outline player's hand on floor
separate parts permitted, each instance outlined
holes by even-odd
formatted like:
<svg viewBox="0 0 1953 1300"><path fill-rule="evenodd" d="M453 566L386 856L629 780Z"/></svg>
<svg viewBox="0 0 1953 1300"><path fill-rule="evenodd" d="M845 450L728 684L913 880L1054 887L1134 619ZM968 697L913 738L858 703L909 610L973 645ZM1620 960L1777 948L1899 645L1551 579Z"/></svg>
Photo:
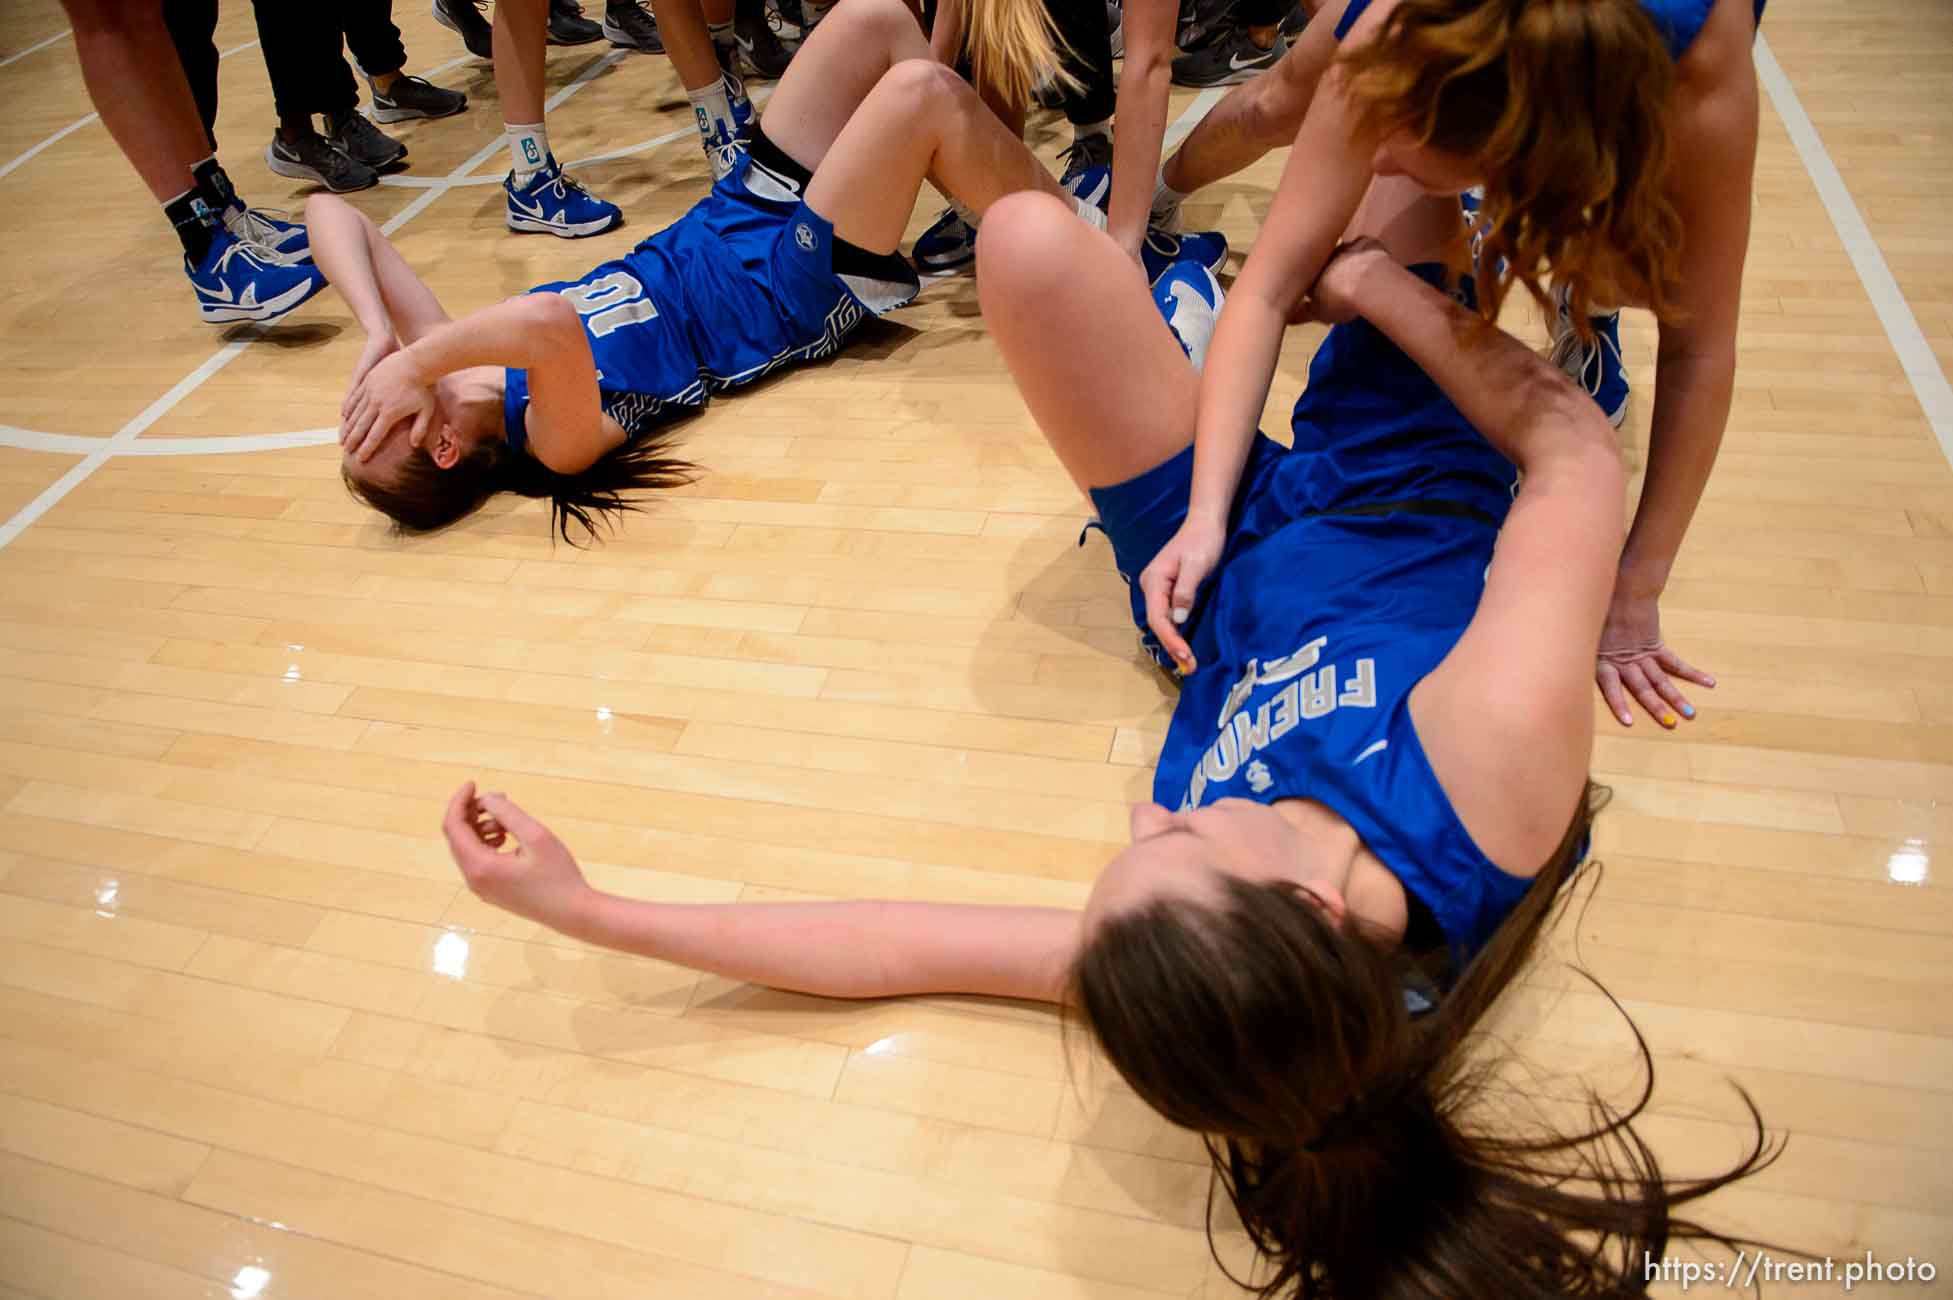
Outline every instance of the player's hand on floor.
<svg viewBox="0 0 1953 1300"><path fill-rule="evenodd" d="M530 816L499 792L478 794L472 781L461 787L451 799L441 825L453 858L472 892L491 904L558 930L567 930L594 895L572 854L548 828Z"/></svg>
<svg viewBox="0 0 1953 1300"><path fill-rule="evenodd" d="M1218 563L1225 541L1225 525L1190 515L1175 535L1160 550L1139 577L1149 628L1177 665L1182 676L1192 673L1198 665L1180 629L1192 611L1200 586Z"/></svg>
<svg viewBox="0 0 1953 1300"><path fill-rule="evenodd" d="M1690 665L1662 641L1657 598L1617 592L1601 635L1595 680L1613 716L1624 726L1631 726L1635 702L1664 727L1673 729L1680 719L1693 720L1697 712L1678 686L1677 679L1712 689L1716 682L1711 675Z"/></svg>
<svg viewBox="0 0 1953 1300"><path fill-rule="evenodd" d="M369 459L379 449L389 432L405 420L413 421L407 435L413 445L420 446L437 410L432 384L423 376L410 353L402 349L382 358L368 371L348 399L349 412L342 417L340 439L341 449L361 462Z"/></svg>

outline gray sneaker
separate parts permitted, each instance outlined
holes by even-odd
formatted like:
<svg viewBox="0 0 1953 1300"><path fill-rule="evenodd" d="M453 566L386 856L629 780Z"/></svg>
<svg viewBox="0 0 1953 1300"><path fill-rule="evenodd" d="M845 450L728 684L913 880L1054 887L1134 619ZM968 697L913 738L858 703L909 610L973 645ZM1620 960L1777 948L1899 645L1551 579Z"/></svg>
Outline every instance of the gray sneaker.
<svg viewBox="0 0 1953 1300"><path fill-rule="evenodd" d="M647 53L664 53L665 49L655 19L634 0L622 0L607 4L601 27L603 35L615 46Z"/></svg>
<svg viewBox="0 0 1953 1300"><path fill-rule="evenodd" d="M376 170L384 170L402 163L409 151L404 143L381 132L367 117L355 110L349 110L340 115L326 115L327 141L354 160Z"/></svg>
<svg viewBox="0 0 1953 1300"><path fill-rule="evenodd" d="M377 185L378 175L374 168L354 159L314 132L309 132L294 143L288 143L282 135L276 135L266 151L266 162L271 171L281 176L311 181L337 194L364 189Z"/></svg>
<svg viewBox="0 0 1953 1300"><path fill-rule="evenodd" d="M401 74L394 82L389 92L381 93L368 77L373 104L372 118L381 124L413 119L446 117L463 111L467 105L467 95L462 92L438 87L419 77Z"/></svg>

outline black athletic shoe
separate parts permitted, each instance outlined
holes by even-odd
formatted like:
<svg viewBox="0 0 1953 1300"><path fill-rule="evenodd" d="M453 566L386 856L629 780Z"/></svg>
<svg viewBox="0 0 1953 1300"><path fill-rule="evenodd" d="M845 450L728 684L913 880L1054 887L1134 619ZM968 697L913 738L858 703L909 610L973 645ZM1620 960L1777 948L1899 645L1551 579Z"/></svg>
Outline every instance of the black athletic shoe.
<svg viewBox="0 0 1953 1300"><path fill-rule="evenodd" d="M1094 133L1075 137L1073 143L1062 151L1060 157L1064 164L1060 185L1070 191L1073 179L1092 167L1102 166L1110 170L1113 158L1113 137L1107 133Z"/></svg>
<svg viewBox="0 0 1953 1300"><path fill-rule="evenodd" d="M287 143L283 136L276 134L266 151L266 162L271 171L281 176L312 181L335 193L341 193L365 189L377 185L378 173L374 168L353 158L316 133L309 132L294 143Z"/></svg>
<svg viewBox="0 0 1953 1300"><path fill-rule="evenodd" d="M608 3L601 27L602 34L615 46L632 49L647 53L664 53L665 49L654 18L634 0L622 0L622 3Z"/></svg>
<svg viewBox="0 0 1953 1300"><path fill-rule="evenodd" d="M547 26L547 39L550 44L569 46L586 44L602 39L604 33L601 25L584 17L581 6L576 0L551 0Z"/></svg>
<svg viewBox="0 0 1953 1300"><path fill-rule="evenodd" d="M1177 47L1185 54L1204 49L1224 37L1232 26L1229 16L1235 0L1193 0L1182 11L1181 19L1176 36Z"/></svg>
<svg viewBox="0 0 1953 1300"><path fill-rule="evenodd" d="M389 91L382 93L368 78L373 102L372 118L377 122L385 123L424 118L441 118L461 112L468 106L466 93L435 86L421 77L402 75L397 77Z"/></svg>
<svg viewBox="0 0 1953 1300"><path fill-rule="evenodd" d="M1278 37L1267 50L1256 46L1243 29L1236 29L1221 40L1195 53L1182 55L1172 62L1172 82L1177 85L1202 88L1226 86L1248 81L1280 60L1287 50L1286 43Z"/></svg>
<svg viewBox="0 0 1953 1300"><path fill-rule="evenodd" d="M336 148L355 160L378 171L383 171L402 163L409 152L406 144L383 133L365 116L356 110L350 110L340 116L326 115L327 141Z"/></svg>
<svg viewBox="0 0 1953 1300"><path fill-rule="evenodd" d="M1279 25L1280 34L1284 40L1293 43L1306 27L1310 19L1309 11L1302 5L1297 3Z"/></svg>
<svg viewBox="0 0 1953 1300"><path fill-rule="evenodd" d="M436 21L460 35L468 51L483 60L492 60L492 27L481 11L481 7L485 0L432 0L432 14Z"/></svg>
<svg viewBox="0 0 1953 1300"><path fill-rule="evenodd" d="M763 3L741 3L736 7L734 26L739 69L744 77L775 80L783 75L792 57L792 51L785 46L766 18Z"/></svg>

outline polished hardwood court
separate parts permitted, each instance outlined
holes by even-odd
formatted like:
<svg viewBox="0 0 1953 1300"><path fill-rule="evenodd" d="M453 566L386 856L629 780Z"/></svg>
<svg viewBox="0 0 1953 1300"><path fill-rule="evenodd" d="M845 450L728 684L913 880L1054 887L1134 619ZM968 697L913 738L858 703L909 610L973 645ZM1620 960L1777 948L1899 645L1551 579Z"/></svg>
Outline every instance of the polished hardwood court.
<svg viewBox="0 0 1953 1300"><path fill-rule="evenodd" d="M1087 510L1030 423L981 322L970 277L942 279L838 358L721 401L685 427L685 452L709 471L591 551L553 545L542 509L507 497L441 536L396 540L342 488L329 436L362 336L332 290L270 329L201 326L167 224L91 112L54 0L0 6L0 746L0 1299L667 1297L1111 1300L1239 1295L1207 1251L1207 1167L1197 1140L1157 1120L1051 1012L957 997L851 1005L771 992L583 947L479 904L461 885L437 832L444 799L465 778L507 791L564 835L602 887L667 901L872 896L1074 904L1123 838L1172 703L1137 648L1107 546L1077 538ZM1953 9L1940 0L1775 0L1764 19L1766 90L1735 405L1720 464L1662 607L1669 640L1721 681L1677 732L1600 718L1595 775L1612 789L1592 878L1487 1029L1530 1067L1511 1079L1514 1107L1567 1108L1584 1078L1618 1101L1637 1092L1632 1036L1587 969L1640 1025L1659 1067L1647 1133L1674 1173L1711 1173L1741 1148L1749 1090L1785 1154L1701 1211L1718 1226L1843 1260L1927 1261L1944 1276L1851 1294L1953 1296L1953 899L1944 858L1953 818L1953 408L1929 414L1953 354ZM411 69L469 92L465 115L389 128L411 144L410 170L356 197L454 311L475 308L621 253L701 195L707 175L669 62L596 45L550 52L553 150L629 218L622 231L575 243L502 230L500 117L491 74L418 4L400 4ZM248 5L223 7L221 157L252 204L297 207L306 191L263 165L274 117ZM1280 168L1279 156L1190 202L1189 218L1249 247ZM1631 312L1623 336L1637 391L1623 435L1632 468L1646 455L1655 329ZM1264 428L1281 429L1320 330L1292 330ZM1831 168L1864 227L1840 234L1816 177ZM1032 141L1050 159L1069 134L1040 112ZM1240 1230L1216 1215L1222 1258L1247 1266ZM1175 91L1181 129L1215 97ZM1769 1293L1843 1294L1838 1282L1773 1285Z"/></svg>

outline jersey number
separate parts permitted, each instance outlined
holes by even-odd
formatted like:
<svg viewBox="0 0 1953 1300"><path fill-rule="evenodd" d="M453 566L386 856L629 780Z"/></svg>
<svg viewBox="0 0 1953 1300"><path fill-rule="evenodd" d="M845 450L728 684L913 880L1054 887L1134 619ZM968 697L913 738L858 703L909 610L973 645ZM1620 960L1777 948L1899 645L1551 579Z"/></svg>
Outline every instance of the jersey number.
<svg viewBox="0 0 1953 1300"><path fill-rule="evenodd" d="M585 320L587 330L594 337L601 338L625 326L655 319L658 313L639 280L629 273L621 270L560 290L561 294Z"/></svg>

